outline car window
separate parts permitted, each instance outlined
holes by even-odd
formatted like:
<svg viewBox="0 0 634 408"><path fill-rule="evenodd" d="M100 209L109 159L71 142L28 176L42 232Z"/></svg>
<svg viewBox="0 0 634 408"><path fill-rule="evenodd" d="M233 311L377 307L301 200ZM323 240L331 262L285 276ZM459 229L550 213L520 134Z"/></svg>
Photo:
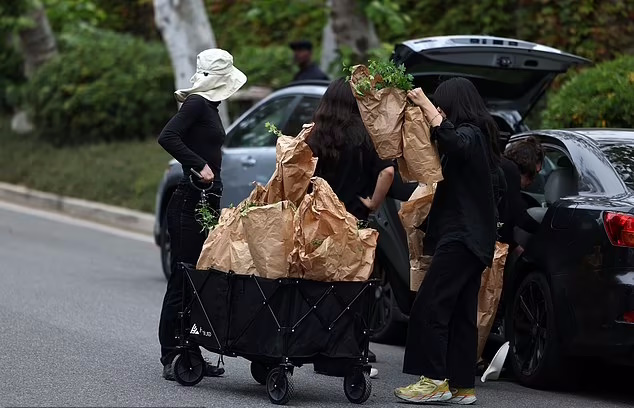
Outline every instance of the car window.
<svg viewBox="0 0 634 408"><path fill-rule="evenodd" d="M236 126L228 137L228 147L260 147L275 146L276 142L276 136L268 131L265 124L269 122L280 128L288 116L288 112L295 100L295 96L276 98L261 106L240 122Z"/></svg>
<svg viewBox="0 0 634 408"><path fill-rule="evenodd" d="M550 175L554 170L564 168L575 168L573 163L565 151L549 146L543 145L544 153L544 162L542 168L531 185L524 189L525 192L535 195L543 196L545 192L545 185ZM580 180L578 180L578 185L579 191L589 191L592 189Z"/></svg>
<svg viewBox="0 0 634 408"><path fill-rule="evenodd" d="M319 104L320 98L305 96L299 103L289 118L287 124L283 130L283 134L291 136L296 136L301 130L303 124L310 123L312 120L313 114Z"/></svg>
<svg viewBox="0 0 634 408"><path fill-rule="evenodd" d="M607 144L600 147L607 158L615 169L619 176L630 189L634 189L634 144Z"/></svg>

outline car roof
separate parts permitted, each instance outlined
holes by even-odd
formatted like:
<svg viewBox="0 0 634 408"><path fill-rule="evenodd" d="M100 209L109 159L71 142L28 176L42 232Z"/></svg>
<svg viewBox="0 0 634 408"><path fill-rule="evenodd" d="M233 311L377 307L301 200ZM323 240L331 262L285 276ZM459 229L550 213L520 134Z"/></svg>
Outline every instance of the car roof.
<svg viewBox="0 0 634 408"><path fill-rule="evenodd" d="M528 136L537 135L549 136L557 138L568 137L574 137L581 138L599 145L624 142L627 143L634 143L634 129L612 128L570 128L566 129L552 129L532 130L515 135L511 137L510 141L521 139Z"/></svg>

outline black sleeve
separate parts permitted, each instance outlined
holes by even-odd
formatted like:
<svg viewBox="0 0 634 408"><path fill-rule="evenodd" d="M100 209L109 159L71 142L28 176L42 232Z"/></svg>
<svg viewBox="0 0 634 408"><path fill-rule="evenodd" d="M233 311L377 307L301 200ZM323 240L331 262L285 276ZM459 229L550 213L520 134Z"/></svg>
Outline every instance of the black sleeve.
<svg viewBox="0 0 634 408"><path fill-rule="evenodd" d="M507 159L503 159L501 164L504 171L507 183L506 202L507 219L503 222L511 224L509 226L516 226L530 233L535 233L539 228L540 224L531 217L527 212L527 205L525 201L522 197L521 188L521 176L519 170L515 164Z"/></svg>
<svg viewBox="0 0 634 408"><path fill-rule="evenodd" d="M194 94L186 99L179 110L166 125L159 136L158 143L171 155L185 167L190 167L198 171L202 170L207 162L186 146L183 141L187 136L188 132L192 125L203 113L206 107L204 98Z"/></svg>
<svg viewBox="0 0 634 408"><path fill-rule="evenodd" d="M449 120L446 119L441 122L440 126L432 127L431 135L432 141L437 141L440 155L445 154L449 157L454 156L464 159L468 158L475 136L475 132L469 127L465 126L459 127L457 130Z"/></svg>

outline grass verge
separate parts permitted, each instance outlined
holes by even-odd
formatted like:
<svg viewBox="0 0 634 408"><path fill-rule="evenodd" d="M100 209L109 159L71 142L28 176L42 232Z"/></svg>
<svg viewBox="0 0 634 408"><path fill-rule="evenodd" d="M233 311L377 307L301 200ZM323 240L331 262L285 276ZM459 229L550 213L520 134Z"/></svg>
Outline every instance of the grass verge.
<svg viewBox="0 0 634 408"><path fill-rule="evenodd" d="M18 135L11 132L8 118L0 116L0 181L21 185L38 190L150 212L154 212L154 203L157 187L170 157L154 140L139 142L123 142L63 148L56 148L39 140L33 135Z"/></svg>

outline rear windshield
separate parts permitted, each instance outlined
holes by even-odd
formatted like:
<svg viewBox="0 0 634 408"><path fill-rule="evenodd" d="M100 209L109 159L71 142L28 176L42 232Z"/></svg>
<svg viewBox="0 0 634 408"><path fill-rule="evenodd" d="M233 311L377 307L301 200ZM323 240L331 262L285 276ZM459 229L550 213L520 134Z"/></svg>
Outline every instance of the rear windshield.
<svg viewBox="0 0 634 408"><path fill-rule="evenodd" d="M606 144L601 147L601 149L604 153L619 175L629 188L634 190L634 144Z"/></svg>

